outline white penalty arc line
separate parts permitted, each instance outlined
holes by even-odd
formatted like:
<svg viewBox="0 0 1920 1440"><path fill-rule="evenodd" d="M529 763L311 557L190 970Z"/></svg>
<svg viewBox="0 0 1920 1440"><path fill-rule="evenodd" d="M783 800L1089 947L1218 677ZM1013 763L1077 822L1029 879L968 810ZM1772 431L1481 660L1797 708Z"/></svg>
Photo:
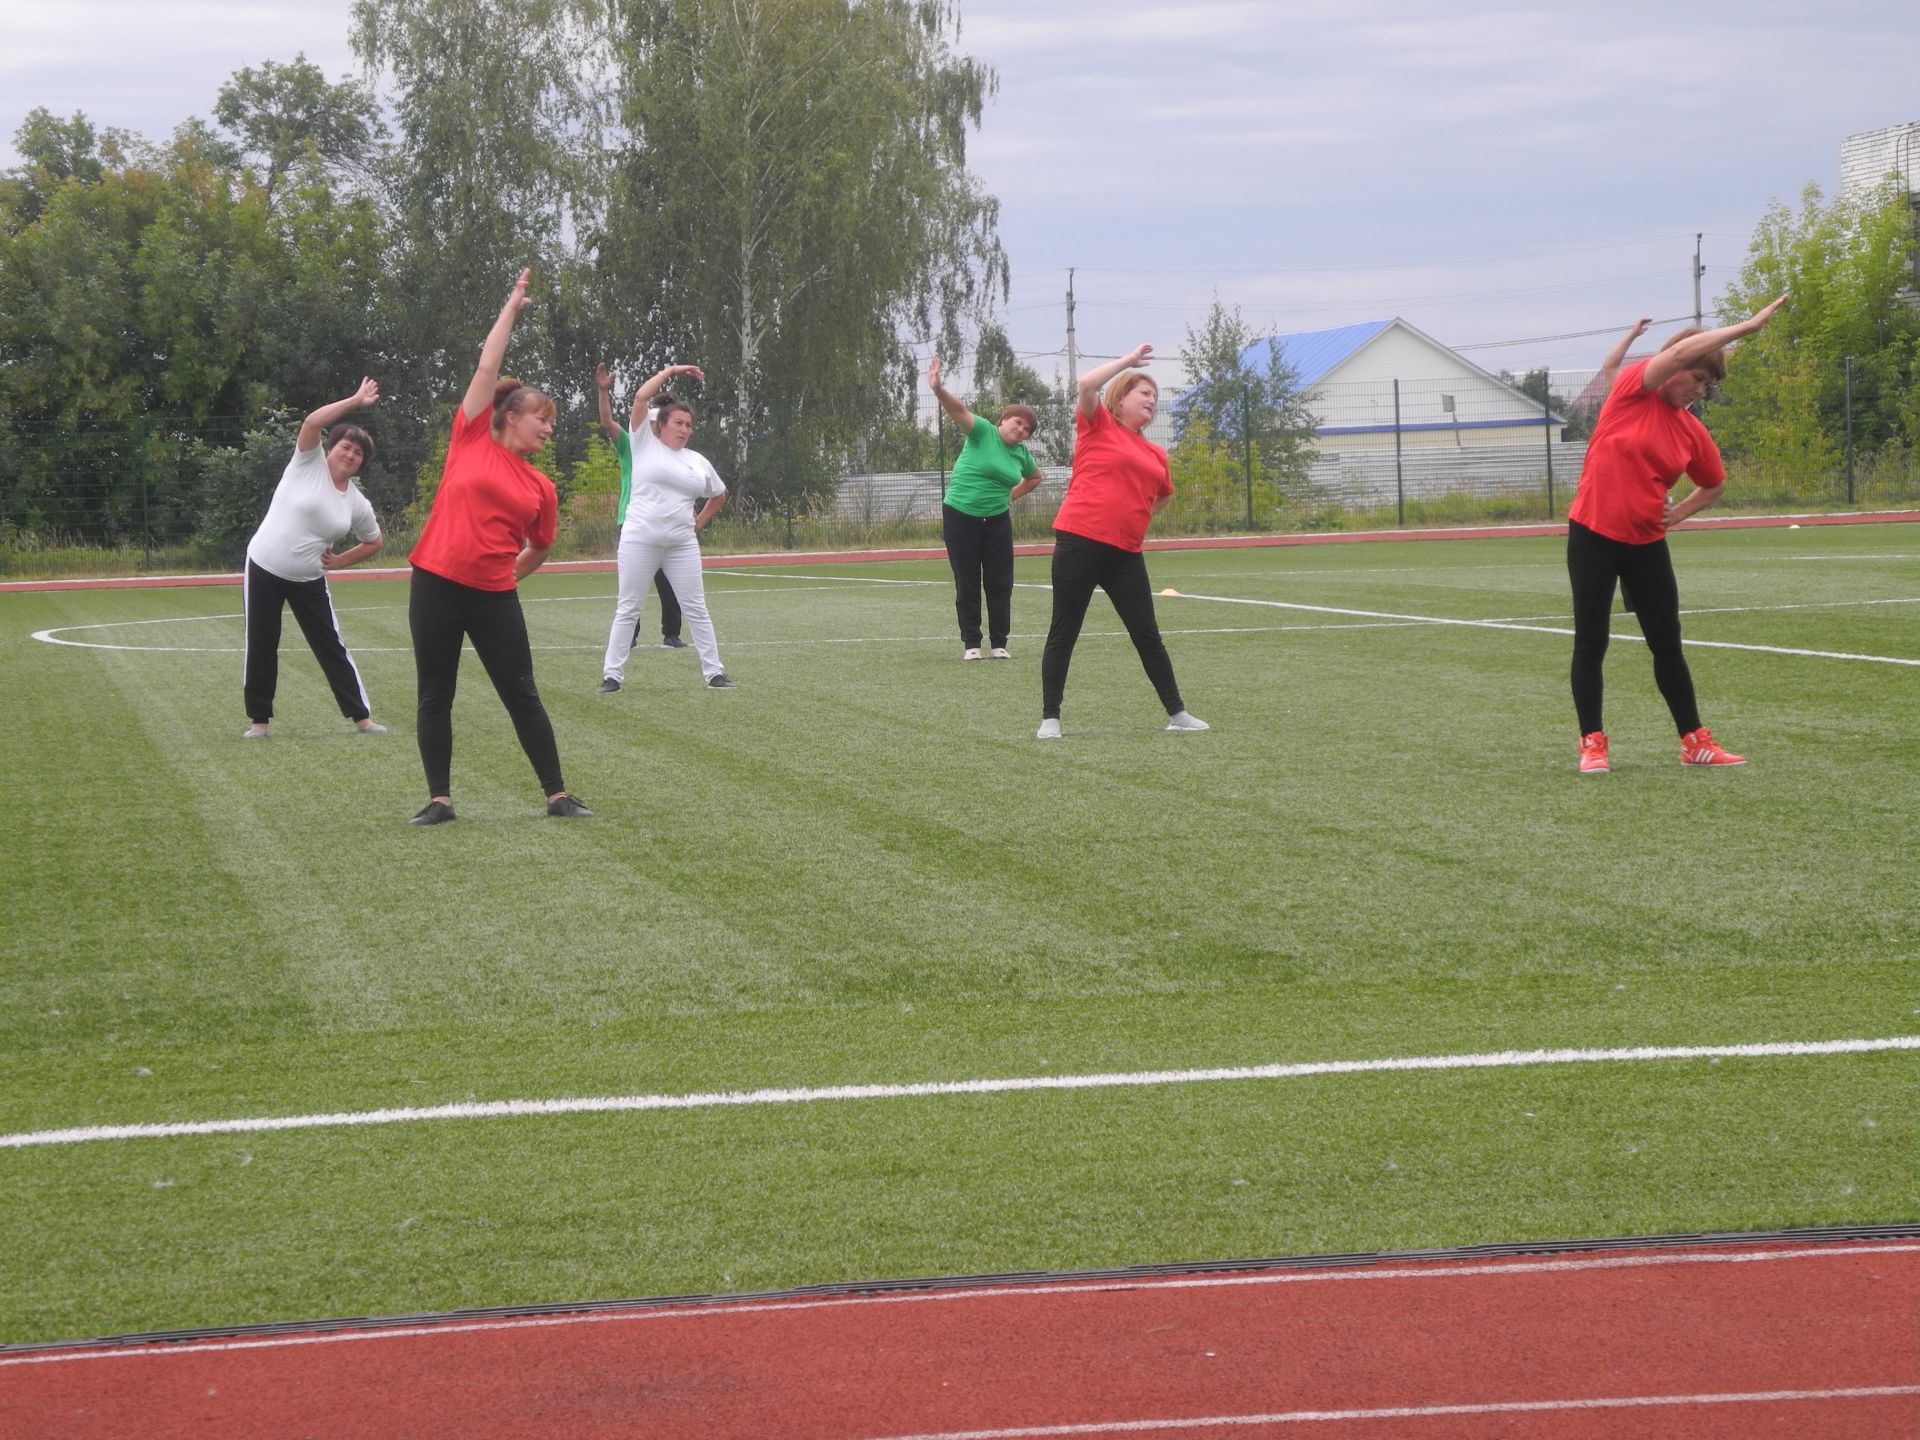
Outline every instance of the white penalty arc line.
<svg viewBox="0 0 1920 1440"><path fill-rule="evenodd" d="M1758 1404L1920 1396L1920 1386L1892 1385L1833 1389L1634 1396L1533 1401L1515 1401L1192 1417L1186 1418L1126 1420L894 1435L881 1440L1044 1440L1048 1437L1119 1435L1219 1428L1373 1420L1711 1405Z"/></svg>
<svg viewBox="0 0 1920 1440"><path fill-rule="evenodd" d="M731 1107L1047 1091L1112 1089L1372 1073L1508 1068L1566 1064L1736 1058L1798 1057L1920 1050L1920 1035L1873 1039L1610 1049L1564 1049L1273 1064L1259 1066L751 1090L742 1091L463 1102L437 1106L240 1119L83 1126L0 1135L0 1149L102 1141L248 1133L468 1119L650 1111L698 1110Z"/></svg>
<svg viewBox="0 0 1920 1440"><path fill-rule="evenodd" d="M1178 593L1175 598L1345 616L1368 619L1397 621L1440 626L1546 634L1571 637L1575 632L1569 627L1514 623L1509 621L1426 616L1248 598ZM1682 643L1687 646L1882 664L1907 667L1920 667L1920 659L1815 650L1811 649L1683 638ZM1612 638L1645 643L1642 636L1622 633Z"/></svg>
<svg viewBox="0 0 1920 1440"><path fill-rule="evenodd" d="M128 1358L144 1358L580 1326L684 1320L878 1306L916 1306L1074 1295L1259 1288L1279 1286L1540 1276L1707 1265L1745 1265L1920 1253L1920 1243L1892 1242L1782 1249L1600 1256L1572 1259L1523 1260L1266 1271L1246 1274L1169 1277L1116 1278L757 1301L727 1301L584 1311L570 1314L427 1323L216 1341L48 1350L0 1357L0 1367Z"/></svg>

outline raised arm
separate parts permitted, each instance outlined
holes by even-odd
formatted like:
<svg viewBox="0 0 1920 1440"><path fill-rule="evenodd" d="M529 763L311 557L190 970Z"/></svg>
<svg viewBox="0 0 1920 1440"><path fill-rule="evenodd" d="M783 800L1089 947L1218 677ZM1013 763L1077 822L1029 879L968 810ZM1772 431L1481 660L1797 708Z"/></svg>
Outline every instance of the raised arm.
<svg viewBox="0 0 1920 1440"><path fill-rule="evenodd" d="M1641 317L1623 338L1614 345L1603 360L1601 369L1610 387L1618 372L1633 342L1643 335L1652 322L1650 317Z"/></svg>
<svg viewBox="0 0 1920 1440"><path fill-rule="evenodd" d="M1650 390L1657 388L1716 349L1761 330L1790 296L1784 294L1746 320L1690 336L1661 351L1650 360L1643 374L1643 387Z"/></svg>
<svg viewBox="0 0 1920 1440"><path fill-rule="evenodd" d="M613 415L610 394L613 383L613 377L607 366L603 363L596 366L595 377L598 405L598 419L609 440L617 441L622 432Z"/></svg>
<svg viewBox="0 0 1920 1440"><path fill-rule="evenodd" d="M970 409L943 386L942 379L942 361L938 356L931 358L927 376L929 387L942 408L963 436L970 435L976 420Z"/></svg>
<svg viewBox="0 0 1920 1440"><path fill-rule="evenodd" d="M310 451L319 443L326 428L353 410L374 406L379 398L379 387L371 377L364 377L357 390L352 395L315 410L305 417L298 432L297 449L302 452Z"/></svg>
<svg viewBox="0 0 1920 1440"><path fill-rule="evenodd" d="M485 340L478 364L462 402L461 413L469 421L491 408L508 342L518 316L528 303L527 289L531 271L523 269Z"/></svg>
<svg viewBox="0 0 1920 1440"><path fill-rule="evenodd" d="M1079 378L1077 413L1091 419L1099 408L1101 391L1108 382L1125 370L1142 367L1151 363L1152 349L1151 344L1142 344L1127 354L1088 371Z"/></svg>
<svg viewBox="0 0 1920 1440"><path fill-rule="evenodd" d="M644 420L653 398L664 386L669 379L677 375L687 375L703 383L704 375L700 368L691 364L668 366L659 371L642 384L635 395L630 414L630 428L637 430Z"/></svg>

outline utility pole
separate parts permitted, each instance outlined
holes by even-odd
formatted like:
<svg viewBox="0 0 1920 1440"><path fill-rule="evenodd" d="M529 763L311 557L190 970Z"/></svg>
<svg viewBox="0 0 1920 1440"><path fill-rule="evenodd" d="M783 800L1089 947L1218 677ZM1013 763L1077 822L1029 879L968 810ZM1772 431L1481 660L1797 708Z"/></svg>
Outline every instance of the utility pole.
<svg viewBox="0 0 1920 1440"><path fill-rule="evenodd" d="M1701 281L1704 274L1704 268L1701 262L1701 244L1703 233L1696 233L1696 247L1693 264L1694 325L1696 329L1703 328Z"/></svg>
<svg viewBox="0 0 1920 1440"><path fill-rule="evenodd" d="M1073 286L1074 268L1069 266L1066 299L1066 338L1067 382L1070 387L1077 383L1078 371L1074 321L1075 302Z"/></svg>

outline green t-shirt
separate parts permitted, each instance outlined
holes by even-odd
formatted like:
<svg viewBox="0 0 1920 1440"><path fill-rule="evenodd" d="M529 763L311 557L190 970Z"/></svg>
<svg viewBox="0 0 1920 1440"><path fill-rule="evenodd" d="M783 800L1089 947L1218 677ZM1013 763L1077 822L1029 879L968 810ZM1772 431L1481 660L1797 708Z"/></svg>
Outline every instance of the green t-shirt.
<svg viewBox="0 0 1920 1440"><path fill-rule="evenodd" d="M615 516L616 528L623 525L631 494L633 462L631 444L628 432L622 429L613 443L620 470L620 485Z"/></svg>
<svg viewBox="0 0 1920 1440"><path fill-rule="evenodd" d="M944 503L969 516L986 519L1009 510L1009 492L1028 475L1036 473L1038 468L1024 443L1009 447L1001 437L995 424L978 415L951 470Z"/></svg>

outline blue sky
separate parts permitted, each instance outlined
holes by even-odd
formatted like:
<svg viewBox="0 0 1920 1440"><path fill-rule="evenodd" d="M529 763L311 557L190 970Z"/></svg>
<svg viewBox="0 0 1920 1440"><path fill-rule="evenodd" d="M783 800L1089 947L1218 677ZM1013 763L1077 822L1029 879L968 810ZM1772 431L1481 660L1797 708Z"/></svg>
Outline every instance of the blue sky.
<svg viewBox="0 0 1920 1440"><path fill-rule="evenodd" d="M1380 0L1204 0L1188 4L1109 0L963 0L961 48L993 65L1001 83L969 152L973 170L1002 204L1001 232L1015 280L1003 319L1018 349L1046 374L1061 362L1067 269L1074 266L1080 351L1112 355L1148 340L1170 360L1216 294L1262 328L1288 332L1400 315L1447 344L1468 346L1616 327L1690 312L1693 235L1702 231L1708 306L1739 265L1755 224L1772 200L1794 200L1809 180L1832 192L1845 134L1920 119L1920 8L1912 0L1742 1L1738 5L1385 3ZM75 0L56 6L8 0L10 45L0 58L0 129L7 137L34 104L160 137L188 115L207 115L220 83L239 67L302 52L335 76L351 71L346 0L169 3ZM1605 335L1469 350L1486 367L1592 366L1610 341Z"/></svg>

